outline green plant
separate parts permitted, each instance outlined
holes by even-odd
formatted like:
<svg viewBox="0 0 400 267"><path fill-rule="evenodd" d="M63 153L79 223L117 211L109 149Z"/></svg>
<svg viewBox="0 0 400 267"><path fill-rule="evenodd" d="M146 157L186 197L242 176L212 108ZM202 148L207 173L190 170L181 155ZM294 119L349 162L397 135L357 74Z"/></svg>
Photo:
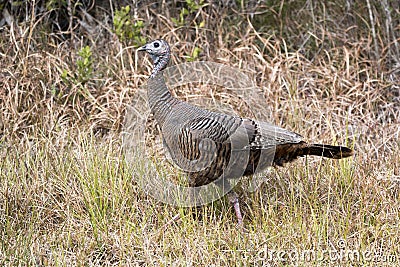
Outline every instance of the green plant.
<svg viewBox="0 0 400 267"><path fill-rule="evenodd" d="M93 65L92 52L90 47L88 46L84 46L78 53L79 57L81 58L77 60L77 77L76 77L78 82L83 83L87 82L92 76L93 72Z"/></svg>
<svg viewBox="0 0 400 267"><path fill-rule="evenodd" d="M201 48L197 47L196 46L191 54L192 55L186 55L186 59L189 63L190 62L197 60L199 56L202 51Z"/></svg>
<svg viewBox="0 0 400 267"><path fill-rule="evenodd" d="M74 84L81 84L81 85L87 82L92 78L93 74L93 61L91 48L89 46L85 46L80 49L78 53L79 58L76 62L76 70L74 74L72 74L65 69L62 71L61 76L63 82L70 86Z"/></svg>
<svg viewBox="0 0 400 267"><path fill-rule="evenodd" d="M67 1L65 0L48 0L50 1L46 1L45 5L47 10L49 11L55 9L62 7L66 7L67 5Z"/></svg>
<svg viewBox="0 0 400 267"><path fill-rule="evenodd" d="M176 26L183 26L185 23L185 16L189 14L189 12L186 8L182 8L179 14L179 18L178 19L174 18L171 18L171 19Z"/></svg>
<svg viewBox="0 0 400 267"><path fill-rule="evenodd" d="M129 14L130 10L130 6L125 6L120 9L115 11L113 22L114 28L114 32L117 36L120 41L127 41L125 40L133 41L134 46L140 46L145 44L146 40L141 34L141 30L144 26L143 21L138 20L132 23L133 20Z"/></svg>
<svg viewBox="0 0 400 267"><path fill-rule="evenodd" d="M186 5L187 3L188 8L183 7L180 12L178 18L171 18L172 22L177 26L181 26L185 25L185 19L188 15L193 14L200 10L202 8L206 6L208 4L204 4L204 0L200 0L197 4L195 0L186 0ZM205 23L203 20L198 26L197 24L195 25L201 28L204 27Z"/></svg>

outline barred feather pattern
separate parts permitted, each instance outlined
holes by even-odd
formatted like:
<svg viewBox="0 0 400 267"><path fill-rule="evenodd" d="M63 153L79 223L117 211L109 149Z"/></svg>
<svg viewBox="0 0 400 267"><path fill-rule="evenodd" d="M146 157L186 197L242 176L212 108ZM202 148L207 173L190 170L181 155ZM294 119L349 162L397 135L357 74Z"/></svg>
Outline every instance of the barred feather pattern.
<svg viewBox="0 0 400 267"><path fill-rule="evenodd" d="M339 157L336 152L331 155L327 152L323 153L324 146L311 146L302 141L302 136L271 124L224 114L215 113L181 101L173 97L166 86L161 73L154 78L150 78L148 92L149 102L152 112L161 128L165 145L174 161L181 169L189 174L190 186L199 186L207 184L221 178L237 178L242 176L251 175L272 165L282 165L304 155L312 154L334 158ZM241 164L228 164L232 161L237 162L241 158ZM328 146L331 150L336 147ZM263 161L259 162L261 157Z"/></svg>

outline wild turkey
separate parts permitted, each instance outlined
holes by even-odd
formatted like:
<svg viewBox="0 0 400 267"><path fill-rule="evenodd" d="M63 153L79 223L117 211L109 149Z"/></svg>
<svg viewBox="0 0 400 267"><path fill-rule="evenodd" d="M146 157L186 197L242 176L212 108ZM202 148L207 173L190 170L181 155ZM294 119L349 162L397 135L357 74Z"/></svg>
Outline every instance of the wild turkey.
<svg viewBox="0 0 400 267"><path fill-rule="evenodd" d="M164 144L171 156L174 163L188 173L190 186L197 187L213 182L222 187L229 187L227 179L236 178L253 174L262 170L269 166L281 166L285 163L290 162L302 156L309 155L321 156L334 159L339 159L351 156L354 152L347 147L315 144L309 144L303 141L300 135L268 123L209 111L179 100L172 96L165 83L162 70L166 68L171 56L169 44L165 40L160 39L149 42L137 50L146 51L153 60L154 66L148 82L148 100L151 111L160 127L162 133ZM231 189L228 196L234 207L239 225L243 221L239 206L238 196Z"/></svg>

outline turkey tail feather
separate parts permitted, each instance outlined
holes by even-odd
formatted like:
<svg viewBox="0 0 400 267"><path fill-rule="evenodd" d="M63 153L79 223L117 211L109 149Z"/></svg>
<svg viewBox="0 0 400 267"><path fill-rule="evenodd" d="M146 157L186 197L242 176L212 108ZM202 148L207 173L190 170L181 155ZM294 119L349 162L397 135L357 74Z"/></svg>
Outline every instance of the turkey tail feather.
<svg viewBox="0 0 400 267"><path fill-rule="evenodd" d="M334 159L339 159L349 157L353 155L353 150L346 147L341 146L337 146L318 144L311 144L307 146L307 147L304 151L304 155L310 155L321 156Z"/></svg>

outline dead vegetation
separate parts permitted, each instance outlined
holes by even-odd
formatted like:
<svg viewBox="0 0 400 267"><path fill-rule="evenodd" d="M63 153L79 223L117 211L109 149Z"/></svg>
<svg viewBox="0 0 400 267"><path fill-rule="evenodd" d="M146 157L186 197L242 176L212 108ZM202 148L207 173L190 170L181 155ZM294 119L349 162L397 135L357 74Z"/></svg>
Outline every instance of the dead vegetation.
<svg viewBox="0 0 400 267"><path fill-rule="evenodd" d="M398 2L389 0L379 2L365 1L279 1L274 4L251 1L229 1L213 2L179 1L155 3L144 1L130 3L128 18L132 27L122 30L128 37L124 39L115 30L116 11L125 5L109 7L111 1L30 1L24 2L8 1L1 5L0 27L0 153L1 157L0 216L0 264L9 266L44 265L169 265L251 265L262 261L263 251L338 250L338 241L345 240L346 249L379 252L381 256L395 255L400 262L399 231L400 135L400 11ZM357 152L353 159L338 162L307 158L269 175L268 181L255 193L242 192L249 234L242 236L236 229L229 205L223 201L192 210L161 204L142 192L135 181L146 169L127 165L121 150L121 131L127 110L145 84L151 65L148 58L135 52L141 37L147 40L163 37L173 45L173 64L202 60L222 63L239 69L250 77L259 90L259 99L244 99L223 88L199 85L175 87L173 92L182 99L208 107L216 101L243 115L254 115L297 132L311 140L351 146ZM275 264L325 265L332 261L267 260L263 262ZM357 261L342 260L343 264L371 264L377 261L365 259ZM178 224L169 220L178 213L183 217ZM134 30L132 25L141 20L143 25ZM90 54L82 52L86 46L90 47ZM254 111L254 105L265 108Z"/></svg>

